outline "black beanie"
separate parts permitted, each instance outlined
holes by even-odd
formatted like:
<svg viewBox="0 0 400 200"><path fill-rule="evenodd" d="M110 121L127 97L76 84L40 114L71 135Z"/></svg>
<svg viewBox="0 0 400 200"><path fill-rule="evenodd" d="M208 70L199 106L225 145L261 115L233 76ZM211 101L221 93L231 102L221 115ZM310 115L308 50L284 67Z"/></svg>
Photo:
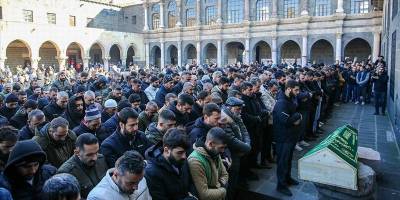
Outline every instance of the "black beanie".
<svg viewBox="0 0 400 200"><path fill-rule="evenodd" d="M5 103L18 102L18 98L15 94L11 93L6 97L5 102Z"/></svg>

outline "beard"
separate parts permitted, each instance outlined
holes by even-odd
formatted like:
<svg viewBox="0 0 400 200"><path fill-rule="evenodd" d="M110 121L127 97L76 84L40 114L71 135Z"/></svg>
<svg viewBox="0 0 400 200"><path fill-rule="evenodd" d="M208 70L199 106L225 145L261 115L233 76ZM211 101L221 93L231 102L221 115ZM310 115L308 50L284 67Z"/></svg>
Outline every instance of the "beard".
<svg viewBox="0 0 400 200"><path fill-rule="evenodd" d="M173 165L178 168L180 168L184 165L185 161L185 159L180 160L176 160L171 153L169 157L168 156L168 161Z"/></svg>
<svg viewBox="0 0 400 200"><path fill-rule="evenodd" d="M128 190L123 188L122 185L122 181L120 180L118 180L116 185L117 185L119 189L121 192L126 194L129 195L133 194L135 191L135 189L128 189Z"/></svg>

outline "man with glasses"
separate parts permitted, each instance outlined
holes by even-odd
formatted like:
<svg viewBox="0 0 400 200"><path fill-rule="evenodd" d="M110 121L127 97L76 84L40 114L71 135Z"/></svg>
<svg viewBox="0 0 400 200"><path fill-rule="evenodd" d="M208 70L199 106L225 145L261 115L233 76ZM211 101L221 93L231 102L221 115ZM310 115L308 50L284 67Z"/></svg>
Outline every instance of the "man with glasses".
<svg viewBox="0 0 400 200"><path fill-rule="evenodd" d="M149 125L149 124L153 122L157 122L158 114L158 108L157 104L153 101L147 102L145 110L140 113L139 116L138 121L139 119L139 125L138 123L139 130L144 132Z"/></svg>
<svg viewBox="0 0 400 200"><path fill-rule="evenodd" d="M156 144L160 142L167 131L172 128L176 126L176 121L175 114L171 111L167 109L159 113L158 120L159 121L151 123L147 128L145 132L145 134L147 138L152 144Z"/></svg>
<svg viewBox="0 0 400 200"><path fill-rule="evenodd" d="M144 171L146 164L142 156L138 152L134 151L127 151L116 161L115 168L109 169L102 180L100 182L89 194L87 200L108 200L112 199L117 200L127 200L131 199L140 200L150 200L152 199L149 193L146 180L144 177Z"/></svg>
<svg viewBox="0 0 400 200"><path fill-rule="evenodd" d="M59 117L52 120L52 121L42 128L38 135L34 136L33 139L41 146L43 150L47 155L47 162L51 164L56 167L60 167L69 157L73 155L74 150L75 146L76 135L69 129L69 124L67 120L61 117Z"/></svg>
<svg viewBox="0 0 400 200"><path fill-rule="evenodd" d="M86 198L90 191L100 182L102 178L105 174L108 168L104 156L98 153L99 151L99 142L97 138L92 134L88 133L84 133L78 137L76 141L74 155L68 160L58 169L57 173L66 173L74 175L77 179L79 183L82 198Z"/></svg>
<svg viewBox="0 0 400 200"><path fill-rule="evenodd" d="M3 173L0 177L0 188L4 188L8 190L12 195L13 199L41 199L42 188L46 180L47 180L56 173L56 168L50 165L45 165L46 157L46 153L41 149L40 145L33 140L26 140L17 142L10 154L8 161Z"/></svg>

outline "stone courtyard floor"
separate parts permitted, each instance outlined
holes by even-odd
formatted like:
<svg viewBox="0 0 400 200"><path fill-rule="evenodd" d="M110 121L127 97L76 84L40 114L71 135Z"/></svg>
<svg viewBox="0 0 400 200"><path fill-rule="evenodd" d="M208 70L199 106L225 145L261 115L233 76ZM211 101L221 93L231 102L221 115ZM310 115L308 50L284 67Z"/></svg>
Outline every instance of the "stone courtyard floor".
<svg viewBox="0 0 400 200"><path fill-rule="evenodd" d="M324 124L323 128L325 132L317 141L311 143L310 147L306 147L302 152L295 152L293 161L292 176L298 179L297 172L297 161L312 148L338 127L347 124L351 125L359 130L359 146L372 148L380 153L381 157L381 166L377 174L377 186L376 199L393 200L400 200L400 152L398 142L399 141L388 117L380 115L378 116L373 115L374 107L370 105L356 105L349 103L335 107L331 118ZM288 198L275 191L276 185L276 164L273 169L265 170L254 170L259 176L259 181L255 181L249 182L249 191L242 191L237 199L252 199L250 200L272 199L311 200L318 199L318 193L316 188L313 183L306 181L300 181L300 186L290 187L293 196Z"/></svg>

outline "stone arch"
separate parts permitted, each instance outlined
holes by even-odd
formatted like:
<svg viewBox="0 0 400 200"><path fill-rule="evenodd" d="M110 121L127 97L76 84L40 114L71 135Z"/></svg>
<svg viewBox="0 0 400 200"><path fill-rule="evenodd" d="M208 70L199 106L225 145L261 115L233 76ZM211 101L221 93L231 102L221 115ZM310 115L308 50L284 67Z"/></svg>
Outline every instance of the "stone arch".
<svg viewBox="0 0 400 200"><path fill-rule="evenodd" d="M114 64L115 65L121 65L122 63L121 58L122 60L123 54L122 47L118 44L114 44L112 45L111 46L109 52L110 61L109 62L110 65Z"/></svg>
<svg viewBox="0 0 400 200"><path fill-rule="evenodd" d="M253 48L252 59L253 61L257 61L259 63L266 63L266 62L271 60L272 56L272 50L270 46L266 41L262 40L260 40L255 44Z"/></svg>
<svg viewBox="0 0 400 200"><path fill-rule="evenodd" d="M301 62L301 50L300 45L296 42L292 40L288 40L282 44L280 49L281 55L281 62L287 62L291 64L295 63L300 64Z"/></svg>
<svg viewBox="0 0 400 200"><path fill-rule="evenodd" d="M71 42L67 47L66 53L67 59L67 66L69 67L73 67L78 71L82 69L83 69L83 64L84 50L82 45L76 42Z"/></svg>
<svg viewBox="0 0 400 200"><path fill-rule="evenodd" d="M193 63L197 61L197 51L196 46L190 43L184 48L184 55L185 63Z"/></svg>
<svg viewBox="0 0 400 200"><path fill-rule="evenodd" d="M310 57L311 63L316 64L323 63L328 65L333 64L334 64L335 57L334 52L334 48L332 44L328 41L324 39L321 39L312 44L312 45L310 49Z"/></svg>
<svg viewBox="0 0 400 200"><path fill-rule="evenodd" d="M150 64L154 65L159 68L162 68L160 67L161 65L161 48L158 46L156 45L152 47L150 54L150 58L152 58L150 62Z"/></svg>
<svg viewBox="0 0 400 200"><path fill-rule="evenodd" d="M39 55L40 59L38 63L39 66L45 66L43 67L51 66L56 70L54 71L59 71L59 64L58 59L60 56L60 50L57 44L52 41L46 41L42 43L39 49Z"/></svg>
<svg viewBox="0 0 400 200"><path fill-rule="evenodd" d="M371 45L365 39L359 38L355 38L351 40L345 45L344 52L344 57L349 57L352 59L355 57L359 58L356 60L360 61L367 60L368 58L372 53Z"/></svg>
<svg viewBox="0 0 400 200"><path fill-rule="evenodd" d="M236 63L239 62L243 62L244 57L243 53L245 49L245 47L243 43L238 41L233 41L225 44L225 51L226 53L224 57L225 63L230 64Z"/></svg>
<svg viewBox="0 0 400 200"><path fill-rule="evenodd" d="M31 65L31 58L32 54L31 47L23 40L17 39L12 41L7 45L6 50L6 56L7 58L5 62L5 66L8 66L15 73L18 67L24 68Z"/></svg>
<svg viewBox="0 0 400 200"><path fill-rule="evenodd" d="M167 48L166 57L166 61L165 59L166 64L177 65L178 63L178 50L176 46L172 44Z"/></svg>
<svg viewBox="0 0 400 200"><path fill-rule="evenodd" d="M215 63L217 63L218 50L215 44L213 43L209 43L205 45L204 48L203 53L204 51L204 62L208 64Z"/></svg>
<svg viewBox="0 0 400 200"><path fill-rule="evenodd" d="M105 52L104 47L101 43L97 42L93 44L92 44L89 50L90 62L90 63L95 64L95 63L99 63L103 64L104 62Z"/></svg>

